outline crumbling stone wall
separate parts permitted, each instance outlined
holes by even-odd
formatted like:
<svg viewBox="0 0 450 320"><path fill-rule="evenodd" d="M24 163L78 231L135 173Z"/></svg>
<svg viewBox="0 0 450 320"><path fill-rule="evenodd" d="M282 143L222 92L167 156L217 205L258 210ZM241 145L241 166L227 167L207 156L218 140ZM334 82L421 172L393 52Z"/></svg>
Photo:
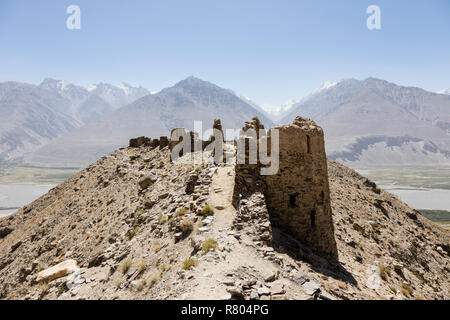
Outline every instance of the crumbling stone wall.
<svg viewBox="0 0 450 320"><path fill-rule="evenodd" d="M161 150L169 145L169 141L167 137L160 137L160 139L153 139L143 136L142 137L134 138L135 139L130 139L129 143L129 147L134 148L145 147L149 147L152 149L158 148L159 146Z"/></svg>
<svg viewBox="0 0 450 320"><path fill-rule="evenodd" d="M253 235L254 240L269 244L272 240L272 230L269 217L269 213L267 208L264 194L266 193L266 184L263 178L260 174L261 165L257 160L257 164L250 164L250 144L255 142L258 150L257 141L251 141L255 138L247 137L244 144L235 143L237 148L242 147L243 154L245 161L244 163L237 163L235 167L235 185L233 195L233 205L237 212L236 216L233 223L233 228L240 230L247 226L249 234ZM251 129L255 130L257 134L255 139L258 139L259 129L265 129L257 117L250 121L246 122L242 130L244 133Z"/></svg>
<svg viewBox="0 0 450 320"><path fill-rule="evenodd" d="M150 146L151 144L152 139L144 136L136 138L133 139L130 139L129 146L133 148L137 148L141 146Z"/></svg>
<svg viewBox="0 0 450 320"><path fill-rule="evenodd" d="M224 142L225 140L225 138L222 126L221 121L220 119L214 119L213 128L214 129L218 130L222 133L223 139Z"/></svg>
<svg viewBox="0 0 450 320"><path fill-rule="evenodd" d="M260 176L261 162L253 165L248 164L248 149L246 145L246 164L236 164L235 190L233 202L239 214L241 202L249 207L249 201L254 193L263 193L271 225L292 236L312 249L326 254L334 260L338 258L331 212L327 166L323 130L311 120L297 117L291 125L277 126L268 131L269 140L268 144L270 149L271 130L275 129L279 130L279 171L276 175ZM244 130L261 128L259 120L255 118L244 126Z"/></svg>
<svg viewBox="0 0 450 320"><path fill-rule="evenodd" d="M338 256L335 242L330 201L328 177L323 130L311 120L297 117L291 125L277 126L268 131L268 148L270 153L270 142L272 130L277 129L279 133L279 170L277 174L265 176L260 175L262 165L257 152L257 163L249 164L250 153L249 149L250 143L256 143L257 151L260 149L260 142L259 129L265 129L257 117L245 123L243 132L253 129L257 134L255 138L245 137L246 144L237 143L238 149L243 147L243 152L246 163L237 163L235 168L236 173L233 203L238 213L234 225L238 230L244 227L243 223L251 220L253 224L251 232L255 235L256 240L268 243L272 242L272 227L276 227L308 246L313 250L325 253L330 257L337 260ZM163 148L167 146L171 149L181 141L171 141L166 137L162 137L158 140L141 137L130 141L130 147L146 146ZM191 131L188 136L192 147L198 140L198 135ZM223 141L216 141L212 136L207 142L199 141L204 148L211 142L223 144ZM222 131L220 120L216 118L212 128ZM192 192L190 185L187 192Z"/></svg>

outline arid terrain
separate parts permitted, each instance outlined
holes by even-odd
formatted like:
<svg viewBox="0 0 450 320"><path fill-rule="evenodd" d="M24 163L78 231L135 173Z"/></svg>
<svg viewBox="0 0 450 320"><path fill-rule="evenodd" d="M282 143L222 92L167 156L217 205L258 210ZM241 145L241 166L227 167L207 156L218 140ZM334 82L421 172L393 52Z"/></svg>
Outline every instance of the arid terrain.
<svg viewBox="0 0 450 320"><path fill-rule="evenodd" d="M335 263L273 227L273 241L268 245L254 239L254 230L259 222L250 220L238 229L233 226L238 213L232 203L235 175L234 166L215 166L208 156L199 165L185 164L182 159L175 163L171 163L169 148L122 148L99 160L12 216L0 219L0 299L310 299L449 299L450 247L450 234L356 172L334 161L328 161L332 214L339 260ZM45 270L63 262L67 263L55 272Z"/></svg>

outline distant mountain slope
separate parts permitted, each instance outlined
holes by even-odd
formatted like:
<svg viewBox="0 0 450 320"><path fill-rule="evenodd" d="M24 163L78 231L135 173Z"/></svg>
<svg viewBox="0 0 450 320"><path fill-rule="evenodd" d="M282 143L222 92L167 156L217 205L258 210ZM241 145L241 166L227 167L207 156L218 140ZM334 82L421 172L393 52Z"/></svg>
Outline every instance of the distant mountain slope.
<svg viewBox="0 0 450 320"><path fill-rule="evenodd" d="M63 105L64 111L68 113L74 118L79 120L84 124L91 122L108 113L114 110L129 104L140 98L149 94L149 91L141 87L133 87L127 84L123 84L116 86L105 83L101 83L93 85L88 88L74 85L66 81L47 78L38 86L56 93L68 101L67 105Z"/></svg>
<svg viewBox="0 0 450 320"><path fill-rule="evenodd" d="M46 143L59 135L66 133L81 125L80 123L66 113L62 112L60 106L68 103L64 98L53 92L34 86L26 84L14 82L0 83L0 160L20 155L22 152L32 150L38 146Z"/></svg>
<svg viewBox="0 0 450 320"><path fill-rule="evenodd" d="M292 107L291 111L282 119L282 123L288 123L298 115L311 118L319 123L325 130L328 153L330 157L345 162L358 162L383 164L396 163L433 163L450 162L450 96L428 92L419 88L403 87L381 80L371 78L361 81L351 79L345 80L325 90L313 95L308 99Z"/></svg>
<svg viewBox="0 0 450 320"><path fill-rule="evenodd" d="M256 116L268 127L274 125L266 116L230 91L219 87L213 84L196 78L190 77L154 95L148 95L125 107L119 109L108 115L65 136L60 138L24 158L27 163L44 166L83 166L95 160L99 157L119 147L127 145L129 139L135 137L144 135L154 137L169 135L172 128L180 128L193 129L194 121L203 121L203 130L211 129L214 118L220 118L224 129L240 129L246 120Z"/></svg>
<svg viewBox="0 0 450 320"><path fill-rule="evenodd" d="M300 104L308 99L314 95L319 93L322 91L332 87L338 83L326 81L320 86L311 93L301 99L291 99L286 101L280 105L262 104L260 108L264 110L270 117L273 121L278 122L286 115L291 111L293 106Z"/></svg>
<svg viewBox="0 0 450 320"><path fill-rule="evenodd" d="M123 83L117 87L109 84L103 83L99 83L101 84L94 85L88 88L91 95L95 95L99 97L105 101L109 104L115 109L117 109L133 102L140 98L151 93L146 89L141 87L134 87L127 84Z"/></svg>
<svg viewBox="0 0 450 320"><path fill-rule="evenodd" d="M450 95L450 88L448 89L442 90L437 93L442 94Z"/></svg>
<svg viewBox="0 0 450 320"><path fill-rule="evenodd" d="M82 87L74 85L66 81L61 81L47 78L39 86L15 82L0 83L0 161L22 156L23 153L33 151L55 138L100 118L106 114L139 98L150 93L142 88L134 88L128 85L122 85L120 88L105 84L97 85L96 89L90 91Z"/></svg>

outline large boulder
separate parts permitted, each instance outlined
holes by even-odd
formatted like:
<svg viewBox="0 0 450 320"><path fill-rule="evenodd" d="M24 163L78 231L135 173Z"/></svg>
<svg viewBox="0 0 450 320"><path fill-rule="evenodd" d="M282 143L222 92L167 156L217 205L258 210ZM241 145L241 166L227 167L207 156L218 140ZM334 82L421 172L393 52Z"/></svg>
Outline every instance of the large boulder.
<svg viewBox="0 0 450 320"><path fill-rule="evenodd" d="M150 174L146 176L139 180L139 185L142 190L146 189L152 185L152 184L158 180L158 175L156 174L158 173L152 172Z"/></svg>
<svg viewBox="0 0 450 320"><path fill-rule="evenodd" d="M76 261L71 259L72 260L67 260L59 264L44 270L38 273L36 281L39 282L49 282L56 279L60 278L72 273L76 272L79 268Z"/></svg>

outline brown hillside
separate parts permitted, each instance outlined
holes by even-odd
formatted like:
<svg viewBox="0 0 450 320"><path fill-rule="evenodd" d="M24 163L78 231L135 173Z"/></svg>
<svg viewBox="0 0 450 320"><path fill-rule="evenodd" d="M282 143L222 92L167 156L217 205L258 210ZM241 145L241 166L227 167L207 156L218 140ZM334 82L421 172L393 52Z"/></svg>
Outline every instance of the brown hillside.
<svg viewBox="0 0 450 320"><path fill-rule="evenodd" d="M328 161L328 169L332 216L339 262L335 263L273 227L273 241L267 245L254 239L254 231L268 221L246 220L241 228L235 229L236 211L232 204L235 175L234 166L219 166L206 162L196 166L169 162L169 149L141 147L121 149L101 159L12 216L0 220L0 299L228 299L232 298L276 299L449 299L450 247L450 233L429 221L394 196L377 188L375 184L339 163ZM49 281L38 282L38 272L70 259L74 259L79 268L74 273ZM259 199L250 199L249 207L258 206ZM210 205L214 212L209 212L205 205Z"/></svg>

